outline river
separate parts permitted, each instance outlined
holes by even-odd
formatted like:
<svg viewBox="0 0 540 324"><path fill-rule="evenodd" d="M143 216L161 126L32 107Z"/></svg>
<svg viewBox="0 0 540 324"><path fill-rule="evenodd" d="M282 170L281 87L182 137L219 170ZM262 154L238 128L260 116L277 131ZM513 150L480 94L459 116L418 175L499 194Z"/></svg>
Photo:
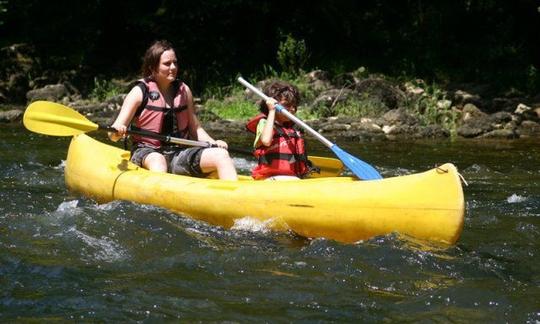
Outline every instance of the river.
<svg viewBox="0 0 540 324"><path fill-rule="evenodd" d="M323 239L310 240L286 233L274 233L263 229L227 230L189 219L160 208L121 201L101 205L67 191L63 181L63 167L69 139L32 134L19 125L3 124L0 129L0 322L82 321L291 322L490 322L534 323L540 321L540 217L540 141L441 141L338 143L349 152L375 166L386 177L423 171L445 162L455 163L465 180L466 217L462 235L455 246L444 247L392 234L353 244L345 244ZM234 157L244 174L254 163L245 157ZM314 144L314 153L331 156L330 152ZM248 145L246 140L236 139L236 144Z"/></svg>

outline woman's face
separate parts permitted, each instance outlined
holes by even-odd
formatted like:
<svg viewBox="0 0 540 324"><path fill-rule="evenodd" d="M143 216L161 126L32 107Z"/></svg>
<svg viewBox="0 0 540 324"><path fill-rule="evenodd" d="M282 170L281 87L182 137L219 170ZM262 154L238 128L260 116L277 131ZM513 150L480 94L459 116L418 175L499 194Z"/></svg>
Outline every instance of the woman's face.
<svg viewBox="0 0 540 324"><path fill-rule="evenodd" d="M177 76L178 70L177 60L175 52L172 50L165 50L161 55L159 64L157 68L154 72L154 77L157 82L171 82L175 80Z"/></svg>

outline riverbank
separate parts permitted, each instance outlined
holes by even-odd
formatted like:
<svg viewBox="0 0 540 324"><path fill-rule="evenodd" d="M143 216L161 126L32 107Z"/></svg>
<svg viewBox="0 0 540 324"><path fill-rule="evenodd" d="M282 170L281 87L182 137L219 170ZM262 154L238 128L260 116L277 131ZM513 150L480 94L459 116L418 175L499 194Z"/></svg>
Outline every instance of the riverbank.
<svg viewBox="0 0 540 324"><path fill-rule="evenodd" d="M456 85L444 88L427 84L421 80L399 82L380 75L368 74L363 67L355 71L334 76L325 71L317 70L286 80L300 87L303 96L298 115L314 129L326 136L351 140L471 138L519 139L540 137L540 96L527 97L515 91L496 95L488 86ZM26 92L26 101L47 100L61 103L75 109L96 122L111 123L114 115L120 108L124 97L134 80L97 83L103 99L85 97L69 82L48 85ZM245 120L257 113L257 98L236 84L206 93L222 93L221 97L204 95L196 99L197 113L208 131L236 134L244 133ZM0 122L21 122L25 107L2 105L0 109ZM277 75L257 82L257 86L262 87Z"/></svg>

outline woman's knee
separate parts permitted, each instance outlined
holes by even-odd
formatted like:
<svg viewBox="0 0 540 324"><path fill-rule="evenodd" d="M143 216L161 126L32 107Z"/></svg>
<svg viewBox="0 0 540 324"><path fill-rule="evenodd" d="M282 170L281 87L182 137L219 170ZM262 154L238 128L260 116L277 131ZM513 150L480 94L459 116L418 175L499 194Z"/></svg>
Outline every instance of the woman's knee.
<svg viewBox="0 0 540 324"><path fill-rule="evenodd" d="M203 151L201 158L201 165L208 166L212 165L213 166L217 166L224 163L232 163L232 160L227 150L222 148L210 148L212 149L207 149Z"/></svg>
<svg viewBox="0 0 540 324"><path fill-rule="evenodd" d="M224 160L231 160L231 158L228 151L227 150L222 148L218 148L215 153L216 154L216 158L223 161Z"/></svg>
<svg viewBox="0 0 540 324"><path fill-rule="evenodd" d="M148 154L145 158L143 162L143 166L149 170L159 172L167 172L167 162L165 158L162 154L155 152Z"/></svg>
<svg viewBox="0 0 540 324"><path fill-rule="evenodd" d="M206 171L217 170L219 178L225 180L237 180L237 173L233 161L229 155L228 151L224 149L220 148L204 149L200 164L202 170L206 172Z"/></svg>

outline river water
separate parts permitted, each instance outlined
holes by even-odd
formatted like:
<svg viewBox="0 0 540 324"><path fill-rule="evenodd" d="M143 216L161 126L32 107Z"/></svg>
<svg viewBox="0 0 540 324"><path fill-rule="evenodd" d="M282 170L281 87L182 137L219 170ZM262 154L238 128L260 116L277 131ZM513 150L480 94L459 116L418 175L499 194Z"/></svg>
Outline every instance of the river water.
<svg viewBox="0 0 540 324"><path fill-rule="evenodd" d="M463 234L455 246L443 247L394 234L352 244L344 244L322 239L310 240L285 233L274 233L257 226L227 230L189 219L160 208L125 202L100 204L67 191L63 181L63 167L69 139L32 134L19 125L0 125L0 322L49 320L101 321L304 322L486 322L539 323L540 313L540 140L500 142L458 141L339 143L342 148L377 167L385 177L423 171L445 162L455 163L468 184L464 189L467 210ZM244 173L254 163L243 156L234 159ZM332 156L330 152L314 144L315 154Z"/></svg>

